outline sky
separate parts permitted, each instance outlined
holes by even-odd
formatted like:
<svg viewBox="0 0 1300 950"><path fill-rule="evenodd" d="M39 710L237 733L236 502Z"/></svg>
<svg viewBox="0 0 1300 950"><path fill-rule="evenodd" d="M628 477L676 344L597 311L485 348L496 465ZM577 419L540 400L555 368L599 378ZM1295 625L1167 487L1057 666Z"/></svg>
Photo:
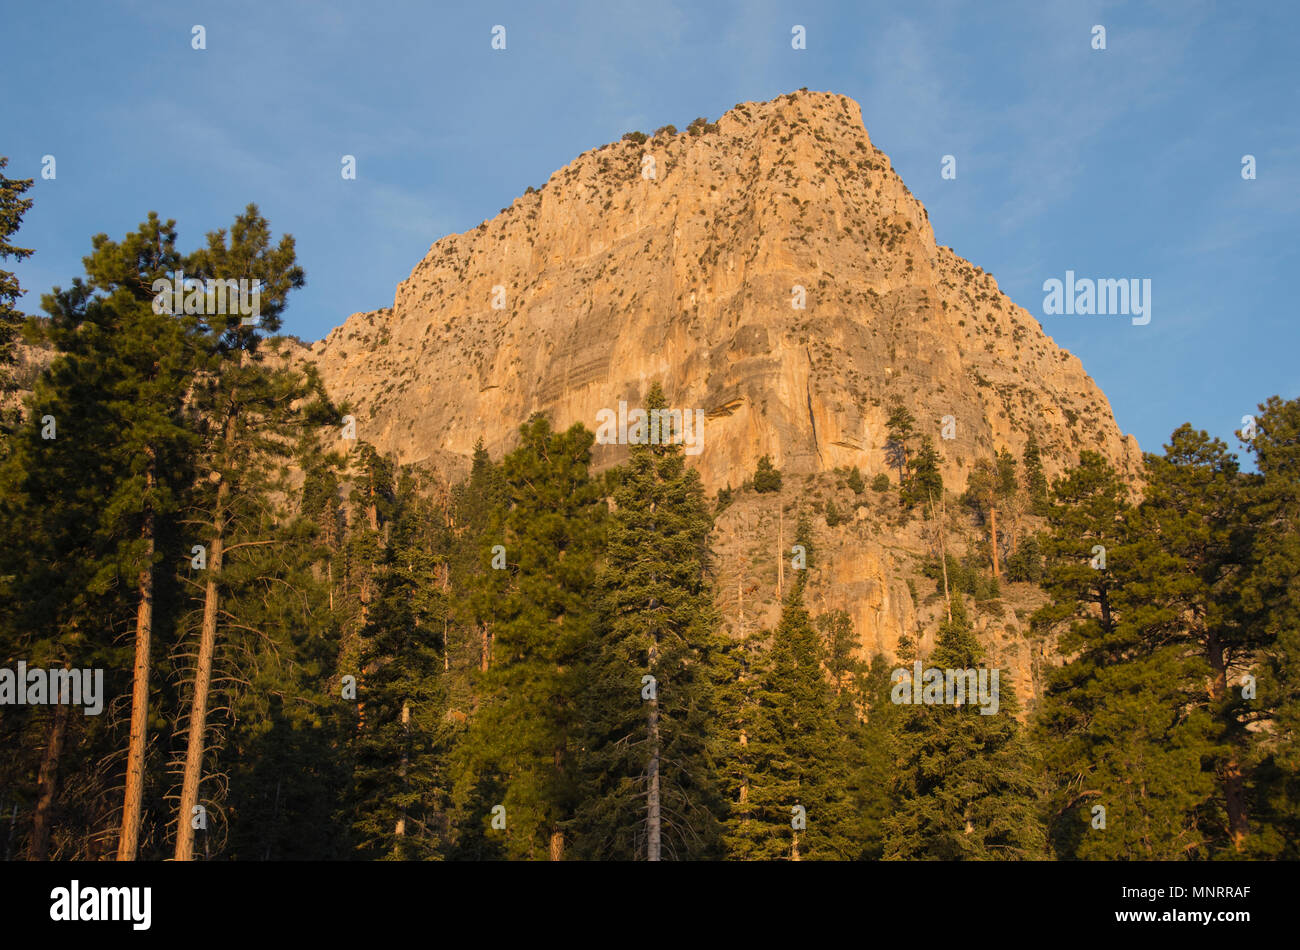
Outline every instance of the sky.
<svg viewBox="0 0 1300 950"><path fill-rule="evenodd" d="M180 249L189 251L255 201L277 234L292 233L308 283L291 298L281 331L316 340L353 313L392 305L395 288L441 236L472 229L581 153L631 132L718 116L740 102L768 100L801 87L847 95L860 103L868 134L928 210L937 241L994 275L1004 293L1039 319L1049 336L1078 357L1109 398L1121 429L1155 452L1186 421L1241 448L1233 433L1267 396L1300 397L1295 285L1300 263L1300 3L951 2L737 3L604 0L589 3L287 2L2 2L7 93L0 102L0 148L10 178L35 177L34 204L14 242L37 252L11 268L28 292L18 306L38 313L41 294L71 283L98 232L119 240L154 211L177 222ZM1127 316L1046 314L1044 281L1077 278L1151 280L1150 323L1138 326ZM355 156L355 180L341 175L344 155ZM955 158L956 177L942 177L944 155ZM497 25L505 27L505 49L491 48ZM805 49L792 48L794 27L803 26ZM1254 156L1255 178L1242 177L1246 155ZM205 49L195 49L195 26L202 26Z"/></svg>

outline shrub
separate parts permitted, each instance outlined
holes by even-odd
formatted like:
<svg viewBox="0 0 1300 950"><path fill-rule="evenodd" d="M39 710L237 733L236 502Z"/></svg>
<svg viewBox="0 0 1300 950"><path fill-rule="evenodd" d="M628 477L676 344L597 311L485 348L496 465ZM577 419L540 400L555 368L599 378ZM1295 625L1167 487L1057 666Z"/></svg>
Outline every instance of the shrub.
<svg viewBox="0 0 1300 950"><path fill-rule="evenodd" d="M675 126L671 124L668 124L661 127L655 131L654 136L655 137L665 134L669 136L676 136L678 132Z"/></svg>
<svg viewBox="0 0 1300 950"><path fill-rule="evenodd" d="M856 465L850 471L846 482L847 486L857 495L861 495L865 489L865 485L861 473Z"/></svg>
<svg viewBox="0 0 1300 950"><path fill-rule="evenodd" d="M623 141L630 141L639 145L646 143L648 137L642 132L638 131L634 131L625 134L621 137Z"/></svg>
<svg viewBox="0 0 1300 950"><path fill-rule="evenodd" d="M826 502L825 511L825 515L827 526L833 528L847 520L839 512L832 498L828 498Z"/></svg>
<svg viewBox="0 0 1300 950"><path fill-rule="evenodd" d="M885 492L889 491L891 487L891 483L888 475L882 472L875 476L871 484L872 490L876 492Z"/></svg>
<svg viewBox="0 0 1300 950"><path fill-rule="evenodd" d="M718 489L715 512L720 513L733 502L735 493L728 483L727 488Z"/></svg>

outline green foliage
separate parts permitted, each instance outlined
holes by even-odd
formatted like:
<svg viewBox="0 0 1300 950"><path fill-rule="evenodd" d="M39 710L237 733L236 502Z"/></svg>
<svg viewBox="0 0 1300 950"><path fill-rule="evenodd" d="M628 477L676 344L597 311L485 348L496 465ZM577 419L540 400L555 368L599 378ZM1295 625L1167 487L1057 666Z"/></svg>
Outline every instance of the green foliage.
<svg viewBox="0 0 1300 950"><path fill-rule="evenodd" d="M821 667L822 645L802 603L801 584L792 589L757 681L761 684L750 698L753 713L746 721L745 743L733 751L738 778L726 838L731 856L746 859L840 859L854 856L858 848L852 838L853 817L848 794L848 759L844 735L836 724L834 696ZM806 827L796 829L800 816L797 807L806 815Z"/></svg>
<svg viewBox="0 0 1300 950"><path fill-rule="evenodd" d="M1044 856L1044 833L1036 812L1034 768L1031 751L1014 716L1016 704L1009 677L1000 677L998 712L984 716L978 704L900 705L895 736L897 800L894 810L884 821L885 858L912 860L1025 860ZM935 650L925 665L940 669L977 669L983 663L983 651L970 628L960 596L952 599L952 621L941 624Z"/></svg>
<svg viewBox="0 0 1300 950"><path fill-rule="evenodd" d="M876 474L871 483L871 487L873 491L880 493L889 491L892 486L887 474L883 473Z"/></svg>
<svg viewBox="0 0 1300 950"><path fill-rule="evenodd" d="M13 245L9 240L20 228L23 215L33 206L34 199L21 197L33 185L33 179L11 179L4 176L2 171L8 164L8 158L0 155L0 262L11 258L19 262L30 256L34 250ZM12 340L23 315L13 306L23 291L15 274L0 268L0 399L12 392L14 387L9 368L13 361ZM0 418L0 431L9 432L16 421L10 418Z"/></svg>
<svg viewBox="0 0 1300 950"><path fill-rule="evenodd" d="M934 504L943 497L944 489L940 467L941 459L929 436L922 438L921 445L917 453L907 461L908 476L900 492L900 502L909 507Z"/></svg>
<svg viewBox="0 0 1300 950"><path fill-rule="evenodd" d="M857 495L861 495L865 490L865 484L861 472L857 466L853 466L850 471L846 483L847 487Z"/></svg>
<svg viewBox="0 0 1300 950"><path fill-rule="evenodd" d="M708 576L708 538L713 526L697 472L686 469L681 445L635 445L616 493L607 531L607 556L596 583L596 632L583 653L579 708L582 725L579 802L573 822L575 856L591 859L644 859L649 851L680 859L716 856L719 846L721 800L712 765L719 751L712 732L723 710L718 704L716 670L728 644L719 635ZM657 383L646 396L648 410L667 406ZM649 838L651 817L660 827L652 842Z"/></svg>
<svg viewBox="0 0 1300 950"><path fill-rule="evenodd" d="M774 467L768 455L763 455L758 461L752 483L755 491L761 493L767 493L779 491L782 484L781 472Z"/></svg>
<svg viewBox="0 0 1300 950"><path fill-rule="evenodd" d="M485 779L499 789L507 817L503 846L508 857L545 859L562 840L562 824L572 815L577 793L573 738L577 725L578 663L594 635L593 580L602 544L600 483L591 478L588 469L594 436L579 424L557 434L540 414L520 428L521 445L503 461L507 506L499 537L484 535L480 556L482 565L492 561L491 545L504 546L508 567L480 575L476 592L476 612L488 635L488 667L477 687L480 702L459 753L458 796L463 803ZM490 815L462 815L461 822L477 822L490 835Z"/></svg>
<svg viewBox="0 0 1300 950"><path fill-rule="evenodd" d="M1031 511L1037 515L1046 515L1050 504L1048 483L1042 467L1041 452L1035 435L1031 433L1022 456L1022 467L1025 489L1029 498Z"/></svg>
<svg viewBox="0 0 1300 950"><path fill-rule="evenodd" d="M1000 596L1000 584L981 566L980 559L971 553L960 559L947 552L946 559L949 590L952 595L968 594L978 601L986 601L995 599ZM923 575L934 580L936 592L943 593L943 569L936 558L926 562L922 568Z"/></svg>
<svg viewBox="0 0 1300 950"><path fill-rule="evenodd" d="M904 485L908 468L909 456L908 443L915 433L916 420L910 411L898 402L894 402L891 406L886 423L888 438L885 448L888 463L898 470L900 486Z"/></svg>
<svg viewBox="0 0 1300 950"><path fill-rule="evenodd" d="M1006 563L1006 576L1009 581L1031 583L1037 584L1042 580L1044 573L1042 546L1037 536L1031 535L1022 541Z"/></svg>

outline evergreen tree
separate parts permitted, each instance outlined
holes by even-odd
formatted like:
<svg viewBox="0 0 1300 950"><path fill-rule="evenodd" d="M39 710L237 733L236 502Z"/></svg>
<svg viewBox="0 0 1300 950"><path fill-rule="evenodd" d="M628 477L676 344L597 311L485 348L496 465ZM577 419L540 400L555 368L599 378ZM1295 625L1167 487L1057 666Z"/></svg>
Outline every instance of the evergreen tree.
<svg viewBox="0 0 1300 950"><path fill-rule="evenodd" d="M769 456L765 454L758 460L753 481L754 490L761 493L775 492L780 490L782 482L781 472L774 467Z"/></svg>
<svg viewBox="0 0 1300 950"><path fill-rule="evenodd" d="M787 598L758 689L742 755L746 767L742 778L745 795L734 800L726 838L731 855L743 859L841 859L855 857L861 846L854 838L848 794L849 769L845 738L837 725L832 691L821 665L821 644L802 602L802 584L795 584Z"/></svg>
<svg viewBox="0 0 1300 950"><path fill-rule="evenodd" d="M894 403L891 407L886 423L888 438L886 445L886 455L890 465L897 469L900 488L905 484L909 461L908 444L915 432L915 417L900 403Z"/></svg>
<svg viewBox="0 0 1300 950"><path fill-rule="evenodd" d="M1022 466L1024 485L1029 501L1031 513L1042 516L1047 514L1050 503L1048 482L1043 469L1041 458L1041 451L1035 435L1031 432L1022 456Z"/></svg>
<svg viewBox="0 0 1300 950"><path fill-rule="evenodd" d="M941 459L929 436L922 438L920 449L907 463L908 476L900 493L900 502L909 507L932 504L943 498L944 489L942 475L939 468Z"/></svg>
<svg viewBox="0 0 1300 950"><path fill-rule="evenodd" d="M1017 707L1011 682L999 677L996 712L988 715L968 696L962 704L902 705L896 735L897 805L885 822L885 856L890 859L977 860L1032 859L1043 856L1044 835L1036 814L1034 773L1028 745L1015 718ZM942 622L929 666L941 670L976 670L983 662L983 651L969 625L962 597L952 599L952 621Z"/></svg>
<svg viewBox="0 0 1300 950"><path fill-rule="evenodd" d="M876 654L869 665L861 691L861 703L865 708L866 720L858 731L855 744L858 752L856 791L853 804L861 835L861 859L879 860L885 856L885 821L896 809L894 788L896 775L894 765L896 735L903 708L891 701L891 666L884 655Z"/></svg>
<svg viewBox="0 0 1300 950"><path fill-rule="evenodd" d="M95 629L110 637L129 625L134 642L131 725L126 758L125 795L118 837L118 859L131 860L138 855L144 820L150 710L156 637L166 635L174 572L160 565L175 565L178 551L175 534L183 490L190 476L195 441L186 405L198 351L196 323L188 316L156 311L151 287L178 263L173 222L163 223L153 214L119 244L100 234L93 239L93 253L84 259L87 281L76 278L68 292L57 287L41 301L51 320L43 331L61 354L40 383L30 403L17 492L45 510L26 509L56 533L31 525L55 544L55 565L76 550L84 562L60 570L47 594L63 589L69 602L45 616L76 643ZM115 601L111 614L77 619L64 611L111 591ZM59 523L78 512L87 518L68 534ZM72 665L86 665L76 654L87 647L71 645L65 659ZM28 571L25 584L37 581Z"/></svg>
<svg viewBox="0 0 1300 950"><path fill-rule="evenodd" d="M201 620L195 633L194 666L184 671L188 704L183 725L187 735L178 808L175 859L188 860L194 851L191 816L199 804L206 752L209 702L223 608L223 601L241 586L267 583L266 572L276 568L254 556L243 565L228 563L231 554L277 543L269 535L278 519L267 516L272 504L286 497L285 471L277 464L290 457L297 438L306 424L324 422L328 414L321 399L307 409L298 408L320 388L292 367L273 367L267 360L262 333L278 330L289 292L304 285L303 269L296 263L293 237L286 235L273 247L268 221L250 204L229 229L209 232L206 247L187 257L185 271L201 281L258 281L261 288L257 323L246 324L242 305L252 305L251 296L238 307L216 305L210 290L200 309L206 349L193 401L200 418L202 477L193 486L191 511L206 549Z"/></svg>
<svg viewBox="0 0 1300 950"><path fill-rule="evenodd" d="M615 508L608 527L608 554L597 583L598 608L597 635L588 648L582 671L583 783L575 825L577 854L590 858L686 858L711 856L717 847L719 794L714 775L718 743L711 733L720 712L715 692L715 669L726 644L719 637L707 572L709 535L713 524L696 471L686 469L681 445L635 445L614 495ZM663 409L667 404L657 383L647 395L646 409Z"/></svg>
<svg viewBox="0 0 1300 950"><path fill-rule="evenodd" d="M32 207L34 199L21 197L33 185L33 179L9 179L2 174L9 158L0 155L0 262L12 258L19 262L34 253L32 249L19 247L10 243L10 239L20 228L23 215ZM15 274L0 268L0 401L11 394L14 388L10 367L13 361L12 341L23 315L14 306L23 291ZM0 432L9 434L17 422L12 413L0 405ZM0 452L6 451L7 440L0 444Z"/></svg>
<svg viewBox="0 0 1300 950"><path fill-rule="evenodd" d="M588 472L593 435L580 425L556 434L544 416L536 416L520 428L521 445L503 460L509 505L499 540L486 536L481 556L485 565L495 557L488 544L503 546L506 568L487 571L479 589L476 611L488 630L487 667L481 678L480 701L462 749L458 795L464 823L477 825L485 835L504 835L506 852L512 858L563 858L565 824L574 814L576 786L573 739L578 726L575 706L577 663L593 636L592 581L599 561L603 528L601 488ZM492 815L463 813L464 806L483 785L501 789L505 829L491 828Z"/></svg>
<svg viewBox="0 0 1300 950"><path fill-rule="evenodd" d="M1189 648L1200 636L1187 621L1199 612L1206 624L1228 636L1230 609L1222 612L1201 599L1226 577L1221 568L1238 555L1239 531L1223 519L1225 494L1234 491L1235 464L1205 438L1186 429L1177 433L1165 459L1148 457L1147 496L1137 510L1129 506L1117 477L1099 457L1084 452L1079 467L1056 484L1045 586L1054 601L1036 614L1038 628L1070 621L1060 648L1073 659L1050 676L1038 720L1050 788L1047 803L1053 848L1060 857L1166 859L1207 856L1227 839L1229 821L1215 801L1215 771L1226 781L1233 748L1223 716L1230 703L1222 694L1215 701L1212 671L1204 652Z"/></svg>
<svg viewBox="0 0 1300 950"><path fill-rule="evenodd" d="M1243 605L1267 640L1251 670L1258 678L1254 700L1244 696L1244 688L1237 690L1243 706L1241 720L1271 720L1271 728L1257 730L1256 767L1249 801L1259 818L1250 846L1254 855L1293 859L1300 855L1300 576L1295 565L1300 564L1300 399L1284 401L1275 395L1259 406L1258 431L1248 438L1259 476L1250 500L1249 518L1257 528L1250 574L1243 590Z"/></svg>
<svg viewBox="0 0 1300 950"><path fill-rule="evenodd" d="M441 634L448 602L436 579L449 544L445 522L417 489L411 472L402 472L396 493L394 518L375 597L363 634L362 666L369 670L364 687L365 726L356 744L355 826L363 854L392 859L428 859L442 854L449 833L448 756L451 732L446 721L447 698Z"/></svg>

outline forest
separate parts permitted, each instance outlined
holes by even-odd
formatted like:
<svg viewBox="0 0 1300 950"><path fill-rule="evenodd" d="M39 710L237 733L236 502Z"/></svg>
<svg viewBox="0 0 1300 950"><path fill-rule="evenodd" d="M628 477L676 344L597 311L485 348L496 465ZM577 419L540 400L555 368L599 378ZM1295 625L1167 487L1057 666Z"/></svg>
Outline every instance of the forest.
<svg viewBox="0 0 1300 950"><path fill-rule="evenodd" d="M518 447L495 459L480 447L465 479L398 463L346 432L350 406L333 403L312 368L287 358L278 332L292 293L307 279L293 246L251 205L192 250L179 248L175 222L153 214L121 239L95 235L81 275L41 296L42 315L19 313L17 279L0 270L0 667L103 670L103 712L94 716L66 703L0 705L0 829L5 860L1232 860L1300 857L1300 401L1264 395L1238 453L1190 424L1177 428L1134 485L1089 451L1049 485L1035 447L982 460L961 493L942 484L938 449L900 406L889 419L893 473L847 474L855 490L885 493L903 514L935 526L936 553L925 569L944 605L931 650L905 640L897 657L861 657L848 616L805 606L805 578L819 569L814 531L840 519L834 506L797 505L779 624L738 637L725 632L714 598L713 520L739 493L773 491L783 476L766 458L746 485L708 498L680 445L633 445L627 463L598 473L591 464L595 434L580 424L559 432L544 415L518 420ZM1063 655L1032 707L1003 679L996 715L969 704L900 704L890 699L895 667L980 668L987 661L971 617L1005 583L1035 584L1047 598L1031 619L1036 637L1057 631ZM155 306L154 282L180 271L200 281L260 280L260 320ZM32 253L15 243L31 182L0 177L0 262ZM948 518L976 524L988 542L959 557L942 540ZM25 373L19 347L48 350L49 364ZM670 405L657 385L645 408Z"/></svg>

